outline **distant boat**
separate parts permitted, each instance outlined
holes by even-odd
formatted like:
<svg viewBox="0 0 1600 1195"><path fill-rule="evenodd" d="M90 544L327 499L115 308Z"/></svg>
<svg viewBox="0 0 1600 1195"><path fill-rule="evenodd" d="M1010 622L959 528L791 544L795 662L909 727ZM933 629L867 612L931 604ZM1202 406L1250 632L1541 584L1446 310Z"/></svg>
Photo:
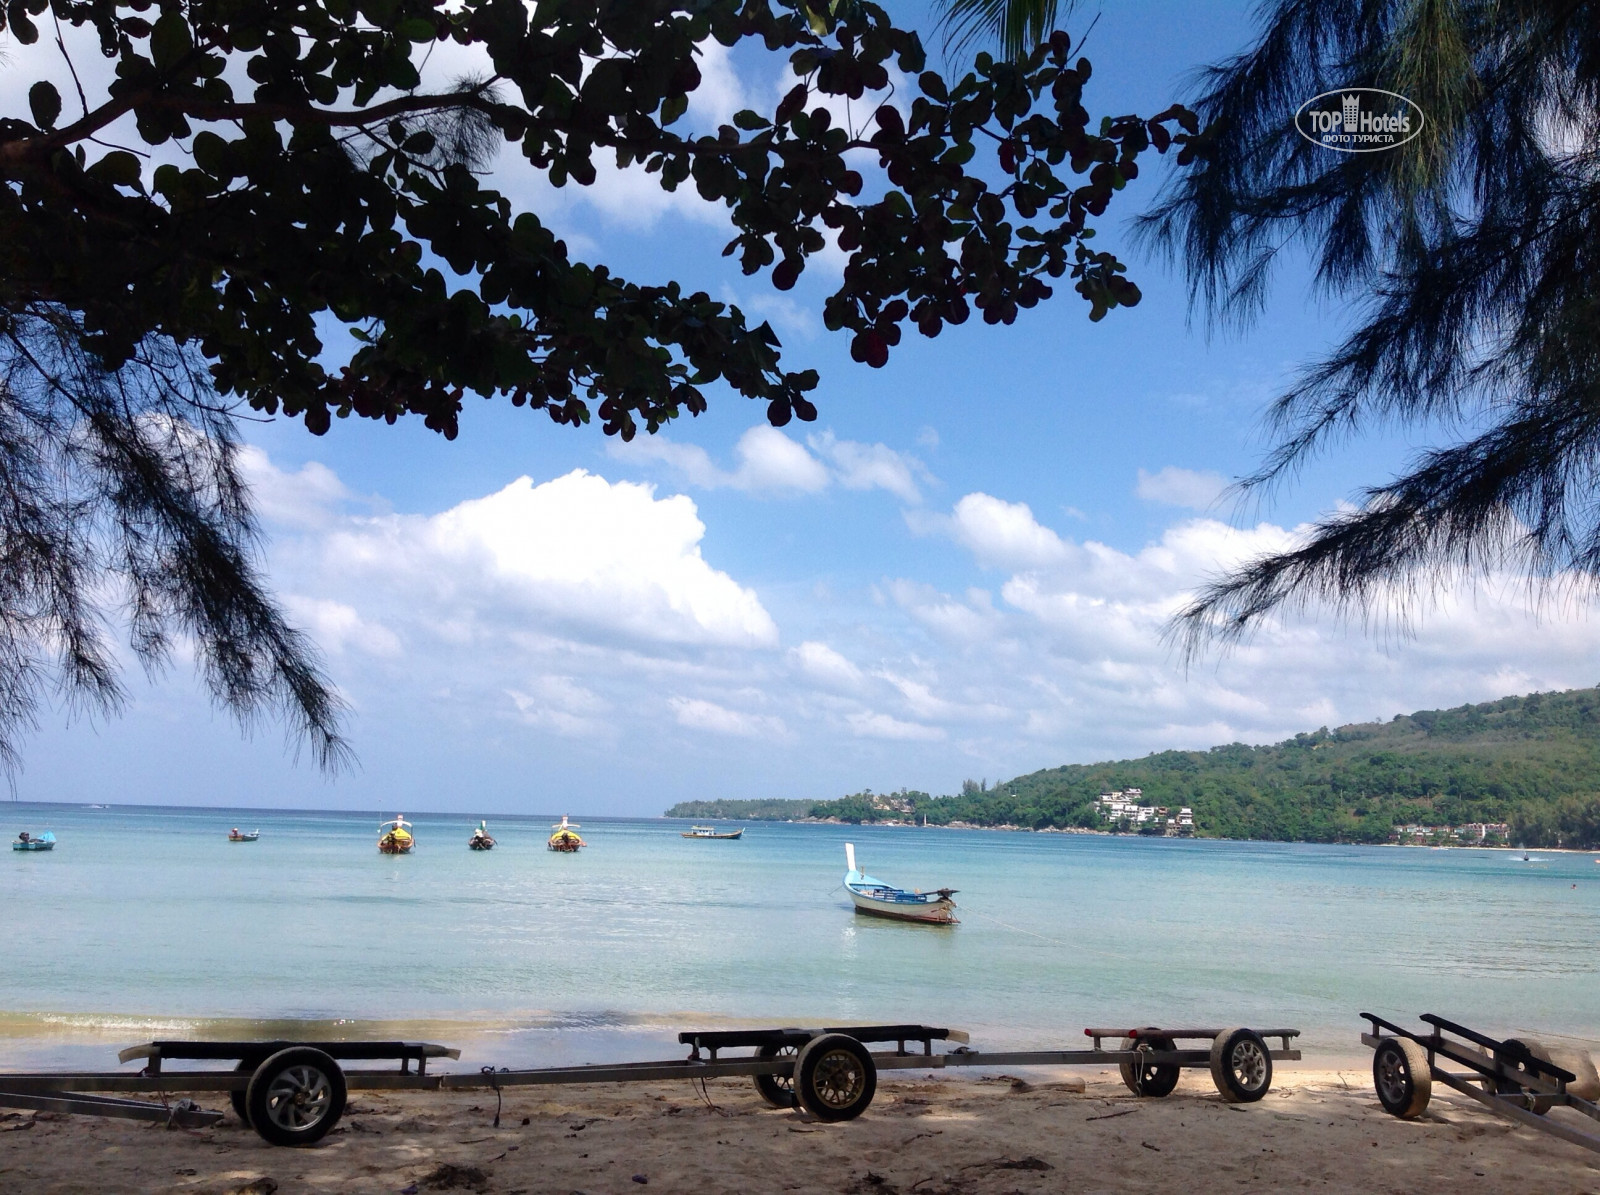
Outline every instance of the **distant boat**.
<svg viewBox="0 0 1600 1195"><path fill-rule="evenodd" d="M57 841L52 832L48 831L41 835L34 836L23 830L12 843L12 850L17 851L52 851Z"/></svg>
<svg viewBox="0 0 1600 1195"><path fill-rule="evenodd" d="M415 839L409 828L411 824L406 821L401 814L394 819L381 825L378 846L380 852L386 854L403 854L411 852L415 844Z"/></svg>
<svg viewBox="0 0 1600 1195"><path fill-rule="evenodd" d="M587 845L575 831L580 828L577 824L571 823L565 814L560 823L553 826L554 833L550 837L547 844L549 850L565 853L574 853Z"/></svg>
<svg viewBox="0 0 1600 1195"><path fill-rule="evenodd" d="M690 831L681 833L681 837L686 838L736 840L742 838L743 828L730 832L718 832L714 827L694 826Z"/></svg>
<svg viewBox="0 0 1600 1195"><path fill-rule="evenodd" d="M229 832L228 839L231 842L254 842L258 841L260 835L260 831L256 830L249 833L243 833L239 829L235 828Z"/></svg>
<svg viewBox="0 0 1600 1195"><path fill-rule="evenodd" d="M844 878L844 884L858 913L864 913L890 918L941 924L957 924L954 914L955 905L951 898L957 890L942 888L929 892L903 890L865 874L857 869L853 844L845 843L848 870Z"/></svg>
<svg viewBox="0 0 1600 1195"><path fill-rule="evenodd" d="M496 843L494 838L486 831L486 821L480 821L480 825L469 838L468 843L470 849L477 851L484 851L492 849Z"/></svg>

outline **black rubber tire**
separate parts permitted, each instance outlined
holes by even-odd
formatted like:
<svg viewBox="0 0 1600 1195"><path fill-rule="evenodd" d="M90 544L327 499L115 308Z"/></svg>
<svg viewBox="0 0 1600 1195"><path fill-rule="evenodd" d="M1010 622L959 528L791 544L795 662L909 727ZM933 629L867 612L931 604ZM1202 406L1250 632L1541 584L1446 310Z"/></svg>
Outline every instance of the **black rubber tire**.
<svg viewBox="0 0 1600 1195"><path fill-rule="evenodd" d="M1161 1098L1170 1094L1176 1087L1180 1076L1180 1068L1175 1064L1162 1064L1151 1059L1138 1065L1126 1061L1119 1063L1119 1071L1123 1082L1132 1093L1140 1097ZM1160 1051L1171 1051L1177 1047L1171 1038L1156 1036L1123 1042L1123 1049L1137 1049L1142 1053L1158 1056Z"/></svg>
<svg viewBox="0 0 1600 1195"><path fill-rule="evenodd" d="M1417 1043L1405 1038L1387 1038L1375 1050L1373 1068L1374 1086L1379 1102L1385 1111L1401 1119L1414 1119L1424 1112L1431 1098L1431 1072L1426 1051Z"/></svg>
<svg viewBox="0 0 1600 1195"><path fill-rule="evenodd" d="M1229 1103L1245 1103L1259 1101L1271 1087L1272 1063L1267 1045L1259 1035L1247 1028L1234 1028L1220 1032L1213 1041L1210 1053L1210 1071L1219 1094Z"/></svg>
<svg viewBox="0 0 1600 1195"><path fill-rule="evenodd" d="M347 1089L342 1070L330 1055L311 1046L296 1046L274 1053L256 1068L245 1097L251 1125L268 1144L294 1147L309 1146L322 1139L337 1123L346 1107Z"/></svg>
<svg viewBox="0 0 1600 1195"><path fill-rule="evenodd" d="M251 1124L246 1103L246 1090L240 1089L229 1092L229 1097L232 1108L241 1123L248 1128ZM251 1073L255 1068L253 1064L247 1061L241 1061L234 1068L235 1073Z"/></svg>
<svg viewBox="0 0 1600 1195"><path fill-rule="evenodd" d="M754 1077L755 1084L763 1099L772 1107L782 1109L791 1109L797 1106L794 1088L794 1078L792 1070L789 1075L758 1075ZM794 1057L798 1055L798 1047L772 1044L760 1046L756 1054L758 1058Z"/></svg>
<svg viewBox="0 0 1600 1195"><path fill-rule="evenodd" d="M1522 1066L1521 1054L1515 1047L1520 1047L1535 1059L1544 1062L1552 1062L1549 1051L1543 1043L1535 1039L1521 1038L1508 1038L1502 1044L1513 1049L1494 1051L1494 1059L1515 1067ZM1520 1102L1524 1107L1538 1115L1545 1115L1554 1105L1553 1098L1529 1093L1517 1084L1505 1081L1494 1084L1498 1095L1521 1095Z"/></svg>
<svg viewBox="0 0 1600 1195"><path fill-rule="evenodd" d="M857 1118L871 1104L876 1088L876 1066L869 1052L861 1042L845 1034L822 1034L808 1042L799 1054L795 1068L794 1088L799 1105L819 1120L833 1122Z"/></svg>

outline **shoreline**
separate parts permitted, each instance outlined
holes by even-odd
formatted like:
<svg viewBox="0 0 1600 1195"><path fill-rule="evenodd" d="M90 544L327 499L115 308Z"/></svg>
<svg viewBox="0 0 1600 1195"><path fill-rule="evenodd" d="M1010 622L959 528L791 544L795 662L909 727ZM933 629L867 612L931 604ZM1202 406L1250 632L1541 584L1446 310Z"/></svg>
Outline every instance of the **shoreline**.
<svg viewBox="0 0 1600 1195"><path fill-rule="evenodd" d="M1033 827L1011 824L988 825L958 821L946 823L918 823L895 820L856 822L835 818L754 818L663 815L660 820L678 822L701 821L725 821L745 824L828 825L937 830L976 830L980 831L1080 835L1125 838L1129 839L1281 844L1294 845L1396 847L1423 850L1462 850L1584 855L1600 856L1600 846L1590 848L1497 846L1469 843L1459 843L1443 846L1413 842L1363 842L1339 840L1324 841L1305 839L1237 838L1199 833L1189 835L1145 834L1079 827Z"/></svg>
<svg viewBox="0 0 1600 1195"><path fill-rule="evenodd" d="M1086 1070L1057 1082L1031 1071L959 1084L902 1071L883 1078L871 1107L859 1119L830 1125L763 1103L748 1080L710 1080L703 1089L684 1082L506 1089L501 1103L486 1091L429 1093L355 1092L339 1125L320 1144L306 1149L272 1149L230 1115L213 1128L186 1131L64 1114L0 1112L0 1187L56 1195L122 1195L158 1190L186 1195L289 1195L456 1191L506 1195L568 1190L608 1195L641 1189L728 1195L760 1190L851 1195L1048 1195L1065 1190L1149 1192L1202 1188L1263 1191L1312 1187L1341 1192L1591 1190L1597 1168L1595 1153L1500 1119L1452 1091L1436 1095L1423 1119L1402 1122L1380 1111L1368 1073L1282 1063L1266 1098L1255 1104L1224 1104L1203 1072L1186 1071L1175 1093L1163 1099L1138 1099L1111 1072ZM205 1108L227 1108L212 1092L198 1097Z"/></svg>

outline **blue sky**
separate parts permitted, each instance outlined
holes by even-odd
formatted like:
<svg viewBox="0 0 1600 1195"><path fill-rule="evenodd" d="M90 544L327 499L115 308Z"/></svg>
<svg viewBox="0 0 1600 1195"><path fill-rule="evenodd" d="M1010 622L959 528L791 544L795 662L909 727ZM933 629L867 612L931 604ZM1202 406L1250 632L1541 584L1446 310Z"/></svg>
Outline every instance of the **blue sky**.
<svg viewBox="0 0 1600 1195"><path fill-rule="evenodd" d="M865 787L954 791L965 778L1001 779L1036 768L1235 740L1270 741L1302 729L1521 692L1592 684L1596 632L1583 606L1538 607L1512 580L1490 577L1447 594L1401 639L1311 616L1276 623L1249 646L1184 672L1159 636L1187 589L1228 562L1289 541L1295 527L1402 464L1409 444L1379 437L1329 455L1268 507L1241 519L1215 498L1221 482L1251 471L1261 452L1260 412L1298 365L1329 346L1351 313L1309 295L1303 270L1290 261L1262 318L1244 333L1209 333L1172 269L1139 253L1124 224L1152 200L1164 161L1123 194L1099 233L1131 262L1145 302L1094 325L1069 289L1006 329L973 322L928 342L911 333L882 371L856 365L818 316L834 275L819 263L786 295L724 263L725 224L691 196L665 197L642 179L604 172L594 188L556 191L505 162L499 185L567 236L576 253L645 282L679 277L772 320L792 367L821 370L817 423L767 430L753 404L724 392L707 414L628 447L497 402L468 405L459 439L448 443L421 427L342 423L320 439L284 421L249 426L249 469L270 535L265 560L289 609L318 639L351 711L357 770L332 782L293 758L272 726L246 737L207 704L185 662L136 689L130 710L109 725L51 713L28 747L17 794L28 799L650 815L692 797L830 797ZM1094 113L1153 112L1186 95L1193 70L1245 46L1253 27L1245 6L1147 3L1106 7L1088 39ZM708 50L699 119L776 102L782 64L757 54ZM27 57L0 64L0 101L13 102ZM929 9L898 4L897 15L927 30Z"/></svg>

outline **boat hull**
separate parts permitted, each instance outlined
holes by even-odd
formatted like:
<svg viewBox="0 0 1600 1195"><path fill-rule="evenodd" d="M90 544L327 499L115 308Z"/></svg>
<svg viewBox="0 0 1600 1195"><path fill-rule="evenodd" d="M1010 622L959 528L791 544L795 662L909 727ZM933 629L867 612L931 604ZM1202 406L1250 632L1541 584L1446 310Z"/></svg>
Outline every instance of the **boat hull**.
<svg viewBox="0 0 1600 1195"><path fill-rule="evenodd" d="M946 897L926 902L884 901L847 889L857 913L892 919L935 924L958 924L954 915L955 903Z"/></svg>
<svg viewBox="0 0 1600 1195"><path fill-rule="evenodd" d="M702 833L682 832L681 837L688 839L705 839L736 840L742 838L742 830L725 833L712 833L708 834Z"/></svg>
<svg viewBox="0 0 1600 1195"><path fill-rule="evenodd" d="M49 851L53 849L55 843L21 843L13 842L12 849L16 851Z"/></svg>

